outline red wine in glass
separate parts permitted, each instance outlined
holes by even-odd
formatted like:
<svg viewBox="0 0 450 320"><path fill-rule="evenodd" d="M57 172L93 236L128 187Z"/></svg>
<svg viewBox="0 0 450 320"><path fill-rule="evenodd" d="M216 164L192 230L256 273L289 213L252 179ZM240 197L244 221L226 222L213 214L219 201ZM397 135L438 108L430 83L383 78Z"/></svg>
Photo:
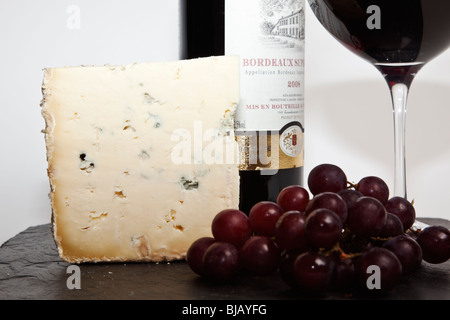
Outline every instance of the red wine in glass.
<svg viewBox="0 0 450 320"><path fill-rule="evenodd" d="M450 44L450 0L309 0L310 7L323 26L342 44L356 54L371 63L381 72L389 86L391 92L394 112L395 160L394 194L398 196L407 197L406 186L405 137L406 113L406 105L409 88L418 71L428 62L447 49Z"/></svg>

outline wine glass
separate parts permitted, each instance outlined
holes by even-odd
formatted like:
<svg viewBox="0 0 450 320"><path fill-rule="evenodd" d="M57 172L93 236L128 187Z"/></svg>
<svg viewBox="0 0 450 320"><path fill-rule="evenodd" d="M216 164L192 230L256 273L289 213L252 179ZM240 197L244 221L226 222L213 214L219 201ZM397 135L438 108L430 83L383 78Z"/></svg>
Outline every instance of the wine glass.
<svg viewBox="0 0 450 320"><path fill-rule="evenodd" d="M406 108L409 89L414 78L420 69L428 62L447 49L450 44L450 0L308 0L311 8L315 15L324 27L343 45L376 67L384 77L390 89L392 100L394 123L394 152L395 158L394 175L394 195L407 198L405 144Z"/></svg>

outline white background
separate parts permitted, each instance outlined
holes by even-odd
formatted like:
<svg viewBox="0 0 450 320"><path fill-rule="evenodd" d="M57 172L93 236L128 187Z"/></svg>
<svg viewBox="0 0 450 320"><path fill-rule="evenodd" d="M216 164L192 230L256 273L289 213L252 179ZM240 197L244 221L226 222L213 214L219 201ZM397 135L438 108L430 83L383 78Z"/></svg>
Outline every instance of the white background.
<svg viewBox="0 0 450 320"><path fill-rule="evenodd" d="M51 216L44 137L40 131L45 127L40 112L42 68L69 65L96 65L171 60L179 58L178 37L177 1L144 0L74 1L60 0L18 0L0 2L0 224L0 244L30 226L50 223ZM374 68L339 45L319 24L308 7L306 11L306 168L306 174L316 165L325 162L337 164L345 170L349 180L356 182L366 175L377 175L385 179L392 188L393 162L393 127L389 93L383 79ZM447 51L424 68L413 83L409 101L407 127L408 187L409 198L414 199L418 216L450 219L450 209L447 204L450 194L450 101L450 52ZM79 9L79 20L73 20L74 9Z"/></svg>

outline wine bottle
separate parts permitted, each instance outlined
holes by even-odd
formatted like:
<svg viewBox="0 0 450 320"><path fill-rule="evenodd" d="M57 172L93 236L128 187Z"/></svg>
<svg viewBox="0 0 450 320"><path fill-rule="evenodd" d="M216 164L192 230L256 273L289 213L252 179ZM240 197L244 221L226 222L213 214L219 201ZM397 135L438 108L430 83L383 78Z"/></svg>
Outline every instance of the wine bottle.
<svg viewBox="0 0 450 320"><path fill-rule="evenodd" d="M275 201L279 192L288 185L303 185L304 134L304 0L285 1L281 0L185 0L186 44L187 59L223 55L239 55L241 66L241 99L235 115L235 133L239 146L240 170L240 209L248 214L252 206L260 201Z"/></svg>

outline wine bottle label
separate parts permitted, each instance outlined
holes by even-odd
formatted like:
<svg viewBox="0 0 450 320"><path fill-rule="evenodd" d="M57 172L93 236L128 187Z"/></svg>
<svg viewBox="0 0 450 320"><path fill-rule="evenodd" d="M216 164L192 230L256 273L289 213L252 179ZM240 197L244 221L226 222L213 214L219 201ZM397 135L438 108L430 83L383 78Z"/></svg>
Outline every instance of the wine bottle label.
<svg viewBox="0 0 450 320"><path fill-rule="evenodd" d="M277 0L225 0L225 54L240 55L241 71L241 100L236 112L235 131L239 145L241 170L266 170L271 172L278 169L285 169L303 166L304 126L304 25L305 17L303 0L281 2Z"/></svg>

